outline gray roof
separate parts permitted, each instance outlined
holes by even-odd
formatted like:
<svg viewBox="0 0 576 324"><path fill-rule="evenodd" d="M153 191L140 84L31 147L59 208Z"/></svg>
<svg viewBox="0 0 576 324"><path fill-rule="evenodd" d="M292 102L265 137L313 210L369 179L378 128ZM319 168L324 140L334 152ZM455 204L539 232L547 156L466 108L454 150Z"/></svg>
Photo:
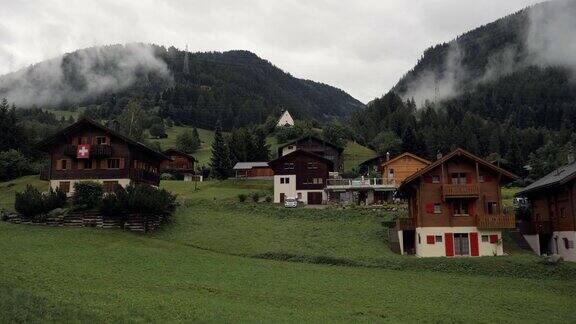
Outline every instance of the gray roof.
<svg viewBox="0 0 576 324"><path fill-rule="evenodd" d="M521 195L538 190L562 184L568 181L576 176L576 163L572 163L561 167L555 170L526 187L517 193L517 195Z"/></svg>
<svg viewBox="0 0 576 324"><path fill-rule="evenodd" d="M251 169L257 167L267 167L269 166L267 162L237 162L233 168L235 170L242 170Z"/></svg>

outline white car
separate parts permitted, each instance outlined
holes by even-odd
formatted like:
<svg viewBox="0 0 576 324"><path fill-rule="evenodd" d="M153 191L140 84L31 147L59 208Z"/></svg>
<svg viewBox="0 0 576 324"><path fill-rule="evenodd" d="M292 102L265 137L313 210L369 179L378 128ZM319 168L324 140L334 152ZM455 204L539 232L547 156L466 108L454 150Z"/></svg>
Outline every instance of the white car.
<svg viewBox="0 0 576 324"><path fill-rule="evenodd" d="M293 208L297 207L298 203L298 202L297 198L293 198L287 197L284 202L284 206L287 208Z"/></svg>

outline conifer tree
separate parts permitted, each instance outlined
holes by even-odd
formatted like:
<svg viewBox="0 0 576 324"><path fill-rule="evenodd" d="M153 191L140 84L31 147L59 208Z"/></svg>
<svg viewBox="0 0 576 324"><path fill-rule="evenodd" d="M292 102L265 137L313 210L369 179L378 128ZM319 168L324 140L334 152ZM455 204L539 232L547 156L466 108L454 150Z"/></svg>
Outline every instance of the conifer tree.
<svg viewBox="0 0 576 324"><path fill-rule="evenodd" d="M215 130L215 134L214 141L212 145L211 170L213 177L220 179L224 179L228 178L231 174L232 165L230 159L230 152L228 147L224 139L219 121L218 120Z"/></svg>

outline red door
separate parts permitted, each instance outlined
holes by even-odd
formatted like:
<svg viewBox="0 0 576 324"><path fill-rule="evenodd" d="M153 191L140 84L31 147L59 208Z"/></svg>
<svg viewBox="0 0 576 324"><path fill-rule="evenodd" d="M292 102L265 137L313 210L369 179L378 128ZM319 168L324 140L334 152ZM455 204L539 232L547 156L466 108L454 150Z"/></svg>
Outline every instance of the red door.
<svg viewBox="0 0 576 324"><path fill-rule="evenodd" d="M445 233L445 246L446 256L454 256L454 251L453 234L451 233Z"/></svg>
<svg viewBox="0 0 576 324"><path fill-rule="evenodd" d="M322 193L320 192L308 192L307 195L308 204L311 205L317 205L322 204Z"/></svg>
<svg viewBox="0 0 576 324"><path fill-rule="evenodd" d="M469 232L470 238L471 256L479 256L479 252L478 233L476 232L471 232L470 234Z"/></svg>

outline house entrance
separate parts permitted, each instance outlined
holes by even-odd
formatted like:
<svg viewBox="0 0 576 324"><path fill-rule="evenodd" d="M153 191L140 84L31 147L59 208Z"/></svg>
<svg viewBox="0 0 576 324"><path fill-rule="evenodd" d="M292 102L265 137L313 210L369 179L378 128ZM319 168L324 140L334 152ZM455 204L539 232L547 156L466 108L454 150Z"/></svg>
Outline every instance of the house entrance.
<svg viewBox="0 0 576 324"><path fill-rule="evenodd" d="M469 242L469 235L466 233L455 233L454 236L454 254L458 256L466 256L470 255Z"/></svg>

